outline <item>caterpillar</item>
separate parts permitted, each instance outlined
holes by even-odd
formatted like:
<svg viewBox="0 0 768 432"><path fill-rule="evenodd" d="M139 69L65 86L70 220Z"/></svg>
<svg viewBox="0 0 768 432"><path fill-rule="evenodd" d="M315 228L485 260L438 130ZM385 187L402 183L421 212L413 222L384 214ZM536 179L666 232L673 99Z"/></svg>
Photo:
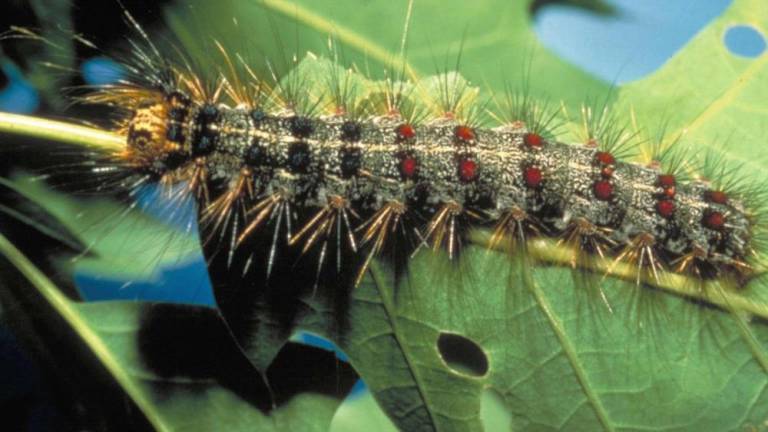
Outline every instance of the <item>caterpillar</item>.
<svg viewBox="0 0 768 432"><path fill-rule="evenodd" d="M441 96L421 106L403 106L410 102L401 82L388 81L382 101L363 100L343 72L328 70L338 75L328 88L296 95L297 89L279 86L274 90L260 80L249 84L251 89L234 87L240 77L227 75L207 86L178 66L164 64L154 48L136 51L139 61L131 71L134 76L151 76L150 81L109 86L88 97L88 101L109 104L128 113L117 129L125 137L126 147L112 157L136 173L164 184L186 182L188 191L199 199L202 220L217 226L228 224L236 211L246 215L231 240L233 249L270 220L279 220L274 232L286 230L287 245L306 251L319 244L325 250L331 237L346 254L371 245L367 263L379 252L404 219L426 221L417 234L422 244L455 255L468 224L491 227L493 244L505 237L533 234L556 239L589 254L635 260L641 273L647 270L656 277L667 268L699 278L731 278L741 285L754 273L755 245L761 229L746 194L718 189L706 180L682 181L674 166L664 167L657 160L646 166L618 159L628 142L628 132L611 124L607 113L585 111L588 140L582 145L567 145L550 137L545 109L519 95L508 113L490 113L509 120L493 128L479 126L466 96L467 84L457 75L438 76ZM278 237L274 234L269 260L277 260ZM233 60L224 59L234 71Z"/></svg>
<svg viewBox="0 0 768 432"><path fill-rule="evenodd" d="M230 325L247 351L248 318L241 313L255 307L251 297L269 296L275 309L309 285L331 291L340 303L365 284L376 263L392 260L396 275L411 255L444 255L453 265L462 262L463 247L479 245L534 265L557 264L585 274L626 278L641 291L667 286L671 277L695 285L684 295L707 297L709 287L737 293L762 273L764 225L763 184L739 178L734 167L719 161L707 161L703 175L685 149L668 145L677 139L654 138L648 157L632 160L632 152L645 152L634 125L622 124L603 103L583 108L581 143L560 137L558 123L562 107L545 105L523 91L494 96L489 103L457 71L445 70L430 79L416 82L395 66L382 81L366 77L333 58L292 63L296 70L282 78L264 78L237 55L217 45L221 67L211 79L200 76L188 60L169 61L128 15L140 38L124 63L129 79L96 89L82 99L88 103L112 106L120 115L112 130L122 143L117 151L103 151L91 173L108 183L132 190L147 183L165 186L168 201L194 199L213 277L221 286L216 297ZM336 331L343 335L351 324L338 312ZM543 259L536 248L566 253ZM733 304L714 295L713 302L727 310ZM321 69L324 79L314 76Z"/></svg>
<svg viewBox="0 0 768 432"><path fill-rule="evenodd" d="M598 149L600 138L591 146L576 147L552 141L519 125L493 129L477 128L449 113L416 126L399 112L357 120L348 115L311 117L289 109L271 113L243 103L231 108L210 97L194 100L189 90L165 82L172 90L130 97L132 116L125 125L127 146L122 158L130 165L170 182L177 178L199 180L200 189L213 180L225 184L221 191L194 191L199 196L210 194L210 209L226 212L248 193L257 198L245 212L258 214L244 230L244 235L257 228L263 220L277 216L280 203L289 202L298 209L316 209L309 221L288 236L291 244L306 238L305 250L332 230L344 226L346 246L355 251L359 226L351 225L348 214L371 215L360 226L371 226L364 238L381 238L408 211L433 214L420 236L436 247L444 245L452 256L458 240L457 219L470 214L485 215L502 232L509 223L540 227L539 232L556 237L570 236L579 245L593 244L592 253L606 254L611 245L642 245L655 253L648 256L648 264L661 263L660 253L680 262L680 270L692 269L700 275L731 273L746 278L754 228L741 201L700 181L680 184L673 173L619 161L610 151ZM111 102L126 90L119 87L97 97Z"/></svg>

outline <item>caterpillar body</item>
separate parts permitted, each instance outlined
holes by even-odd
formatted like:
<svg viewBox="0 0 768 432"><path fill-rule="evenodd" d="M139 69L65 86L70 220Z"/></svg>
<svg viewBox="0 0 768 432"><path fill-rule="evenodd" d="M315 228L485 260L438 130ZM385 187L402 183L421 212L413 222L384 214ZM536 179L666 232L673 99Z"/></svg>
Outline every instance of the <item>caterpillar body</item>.
<svg viewBox="0 0 768 432"><path fill-rule="evenodd" d="M290 202L296 211L309 212L305 223L287 236L290 244L305 240L305 250L336 228L343 229L344 244L353 251L359 247L358 231L367 227L363 242L386 235L406 212L416 212L426 223L419 237L437 249L444 247L453 256L460 242L457 218L469 216L476 224L492 226L499 235L510 234L509 224L521 224L526 231L557 238L569 238L587 253L618 256L629 247L644 248L649 254L646 263L656 275L664 263L677 262L677 269L708 278L725 274L743 282L750 273L751 242L755 228L741 200L700 181L680 182L674 172L618 160L609 148L599 148L600 137L580 146L563 144L526 129L522 119L494 128L481 128L448 114L416 123L397 112L362 117L343 114L309 116L293 110L269 111L243 103L233 107L192 97L189 90L172 86L170 91L151 91L130 104L136 104L125 124L126 149L119 155L137 170L168 179L198 179L211 209L226 213L238 199L250 199L246 213L256 216L247 221L240 240L271 216L277 203ZM110 101L121 89L108 89L101 97Z"/></svg>

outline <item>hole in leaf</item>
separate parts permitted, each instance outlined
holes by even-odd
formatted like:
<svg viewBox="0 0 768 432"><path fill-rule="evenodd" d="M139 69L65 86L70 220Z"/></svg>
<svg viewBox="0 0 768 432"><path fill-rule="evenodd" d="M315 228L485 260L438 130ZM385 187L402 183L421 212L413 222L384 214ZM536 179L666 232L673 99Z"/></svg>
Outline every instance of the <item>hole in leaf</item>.
<svg viewBox="0 0 768 432"><path fill-rule="evenodd" d="M438 350L442 358L450 368L460 373L475 376L482 376L486 374L489 367L487 357L479 345L467 338L456 334L448 333L441 333L438 339L437 344Z"/></svg>
<svg viewBox="0 0 768 432"><path fill-rule="evenodd" d="M733 54L744 57L754 58L759 56L766 50L766 42L759 30L751 26L745 25L738 25L729 28L726 32L724 38L724 42L728 50Z"/></svg>

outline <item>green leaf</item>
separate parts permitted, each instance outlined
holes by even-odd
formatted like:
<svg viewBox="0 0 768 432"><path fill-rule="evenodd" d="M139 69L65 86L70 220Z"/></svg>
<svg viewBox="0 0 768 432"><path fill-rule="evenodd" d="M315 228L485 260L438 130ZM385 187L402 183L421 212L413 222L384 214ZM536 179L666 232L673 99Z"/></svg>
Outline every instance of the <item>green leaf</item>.
<svg viewBox="0 0 768 432"><path fill-rule="evenodd" d="M623 106L633 108L640 123L654 125L666 123L672 136L677 132L685 132L685 140L693 145L692 153L711 151L724 156L735 165L743 164L744 176L754 181L762 179L768 159L768 148L757 143L765 141L768 130L765 120L765 101L768 96L768 56L764 55L754 59L737 56L729 52L724 42L725 33L732 26L742 24L752 25L765 31L768 26L768 15L753 13L765 5L758 0L737 0L724 13L704 29L656 73L642 80L628 84L619 90L618 100Z"/></svg>
<svg viewBox="0 0 768 432"><path fill-rule="evenodd" d="M575 291L569 270L537 271L532 285L510 284L508 272L509 262L501 255L490 257L481 249L467 254L477 272L451 277L436 277L431 261L419 258L412 264L410 283L400 287L398 306L390 313L397 320L391 330L403 344L394 349L406 356L421 396L405 397L394 361L387 366L381 389L375 387L379 380L369 381L376 392L398 391L398 406L420 406L430 412L438 430L477 430L482 388L493 388L503 396L514 417L513 430L609 430L657 428L678 428L682 430L731 430L758 423L768 414L768 401L762 391L766 382L763 351L758 358L744 335L742 319L717 310L701 309L689 301L659 292L640 293L626 283L605 283L602 288L614 313L609 313L599 298ZM446 367L435 344L439 333L460 334L481 346L491 367L487 375L476 379ZM355 355L363 348L377 359L386 343L373 338L384 330L379 328L346 349L363 378L370 379L365 367L354 360L369 361L373 359ZM764 350L768 341L768 328L757 323L750 329L759 350ZM416 430L410 419L402 417L404 429ZM640 295L648 310L644 310L634 297ZM640 319L647 328L643 331L634 326ZM366 313L369 321L379 322L373 314ZM711 409L712 403L729 409ZM638 311L645 311L650 315L638 317ZM380 283L378 289L392 289Z"/></svg>
<svg viewBox="0 0 768 432"><path fill-rule="evenodd" d="M216 309L197 306L114 301L86 303L75 300L57 285L68 285L71 274L46 263L53 258L71 263L73 254L94 261L105 260L92 255L96 247L86 254L79 238L58 235L63 228L52 217L72 221L83 208L83 203L45 189L40 183L2 181L2 201L16 204L18 209L0 208L0 298L4 322L14 330L61 382L62 392L71 398L68 403L84 405L89 426L101 430L141 430L149 428L160 431L258 430L326 431L341 400L335 392L347 392L356 377L330 353L316 349L292 349L293 355L277 359L263 373L256 370L243 354ZM302 375L291 369L298 365L320 376L297 391L285 385ZM148 217L131 225L141 231L157 232L170 229ZM29 219L25 212L32 211L23 193L39 198L44 197L45 208L37 208L36 219ZM42 258L45 272L5 236L10 235L19 246ZM45 273L55 275L58 281L51 280ZM331 382L336 391L326 391ZM85 218L87 228L91 219ZM337 376L328 374L330 368Z"/></svg>
<svg viewBox="0 0 768 432"><path fill-rule="evenodd" d="M470 6L463 2L438 0L414 1L411 10L408 2L361 2L353 0L321 2L306 0L297 1L267 0L256 2L229 0L215 3L197 0L188 6L169 10L167 19L174 35L178 37L185 53L208 71L215 72L217 65L211 63L211 52L217 50L209 41L215 38L231 55L238 54L262 77L269 77L272 69L283 75L293 68L292 55L302 58L307 50L321 57L329 57L328 39L333 39L339 48L341 61L377 78L382 78L385 69L400 71L401 61L406 60L405 76L414 81L454 67L459 60L461 76L492 93L502 93L506 84L523 89L523 77L527 76L532 94L563 102L576 112L586 96L603 97L608 94L608 85L560 59L541 46L533 34L529 1L497 2L478 2ZM581 2L595 6L601 2ZM403 37L407 29L407 37L403 46Z"/></svg>
<svg viewBox="0 0 768 432"><path fill-rule="evenodd" d="M108 200L75 200L49 189L41 182L30 179L19 179L14 184L16 190L39 203L44 211L61 222L64 228L76 234L87 247L88 254L76 260L76 266L70 269L88 275L107 275L117 280L142 280L151 281L157 278L157 273L165 268L179 265L194 259L199 252L199 241L195 233L187 232L138 211L126 211L123 204ZM172 215L171 207L161 213ZM156 248L147 248L147 244L155 244Z"/></svg>
<svg viewBox="0 0 768 432"><path fill-rule="evenodd" d="M8 323L24 334L38 340L32 342L52 356L57 372L67 374L68 385L78 385L78 390L67 389L90 401L92 410L104 409L91 415L109 430L134 430L150 426L159 431L261 430L268 431L325 431L340 401L336 398L319 394L305 393L296 395L266 416L261 410L272 409L271 396L261 377L236 347L215 309L189 306L156 305L139 302L108 302L82 303L66 298L56 286L5 237L0 234L0 253L4 258L0 263L0 295ZM174 342L162 338L169 332L192 331L183 341L186 346L178 345L182 353L196 355L196 359L185 358L174 360L179 353L173 352ZM198 332L201 320L206 328L216 330L202 335ZM168 324L183 326L198 323L190 328L169 329ZM194 365L192 370L178 365L175 361ZM154 349L161 345L160 353L150 353L148 346ZM245 382L245 388L237 388L235 381ZM159 320L161 325L149 325L151 319ZM168 361L170 369L157 365ZM37 327L45 330L35 333Z"/></svg>

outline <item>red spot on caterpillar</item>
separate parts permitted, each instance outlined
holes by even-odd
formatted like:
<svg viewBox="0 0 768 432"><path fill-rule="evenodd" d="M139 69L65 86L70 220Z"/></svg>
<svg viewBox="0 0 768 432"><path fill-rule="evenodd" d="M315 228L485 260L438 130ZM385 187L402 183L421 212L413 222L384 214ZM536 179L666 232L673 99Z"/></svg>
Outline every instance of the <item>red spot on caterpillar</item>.
<svg viewBox="0 0 768 432"><path fill-rule="evenodd" d="M396 128L396 132L398 139L402 141L409 140L415 137L416 133L414 127L410 124L405 123L401 125Z"/></svg>
<svg viewBox="0 0 768 432"><path fill-rule="evenodd" d="M406 155L402 157L400 164L400 170L401 176L405 179L410 179L414 177L418 169L418 162L414 156Z"/></svg>
<svg viewBox="0 0 768 432"><path fill-rule="evenodd" d="M543 174L540 168L536 167L526 167L523 172L524 181L529 188L535 188L539 187L543 179Z"/></svg>
<svg viewBox="0 0 768 432"><path fill-rule="evenodd" d="M613 155L612 154L608 152L604 152L600 151L595 153L595 161L596 161L601 164L606 165L610 165L615 163L615 159Z"/></svg>
<svg viewBox="0 0 768 432"><path fill-rule="evenodd" d="M458 170L460 179L465 182L470 182L476 179L477 173L477 164L473 159L469 158L464 158L459 161Z"/></svg>
<svg viewBox="0 0 768 432"><path fill-rule="evenodd" d="M604 180L599 180L601 181L596 181L593 185L593 192L596 198L603 201L609 201L613 196L613 192L614 188L612 184L608 181Z"/></svg>
<svg viewBox="0 0 768 432"><path fill-rule="evenodd" d="M725 216L721 212L715 211L710 211L705 213L702 220L702 224L707 228L714 230L720 230L724 227L725 223Z"/></svg>
<svg viewBox="0 0 768 432"><path fill-rule="evenodd" d="M543 145L543 140L541 136L537 134L533 133L528 133L523 136L524 143L527 147L535 149L541 148Z"/></svg>
<svg viewBox="0 0 768 432"><path fill-rule="evenodd" d="M665 199L657 202L656 206L656 210L658 214L662 217L666 218L670 218L674 213L675 209L675 205L674 201Z"/></svg>
<svg viewBox="0 0 768 432"><path fill-rule="evenodd" d="M662 174L657 177L657 182L658 186L665 189L672 188L676 186L676 180L674 175L668 174Z"/></svg>
<svg viewBox="0 0 768 432"><path fill-rule="evenodd" d="M475 140L475 134L474 130L470 127L465 125L460 125L462 126L457 126L454 132L456 138L460 141L465 142L469 142Z"/></svg>
<svg viewBox="0 0 768 432"><path fill-rule="evenodd" d="M726 204L728 200L727 194L722 191L710 190L705 193L706 200L712 203L721 204Z"/></svg>
<svg viewBox="0 0 768 432"><path fill-rule="evenodd" d="M673 199L676 193L676 179L674 175L670 174L662 174L657 177L657 185L663 189L662 193L666 198Z"/></svg>

